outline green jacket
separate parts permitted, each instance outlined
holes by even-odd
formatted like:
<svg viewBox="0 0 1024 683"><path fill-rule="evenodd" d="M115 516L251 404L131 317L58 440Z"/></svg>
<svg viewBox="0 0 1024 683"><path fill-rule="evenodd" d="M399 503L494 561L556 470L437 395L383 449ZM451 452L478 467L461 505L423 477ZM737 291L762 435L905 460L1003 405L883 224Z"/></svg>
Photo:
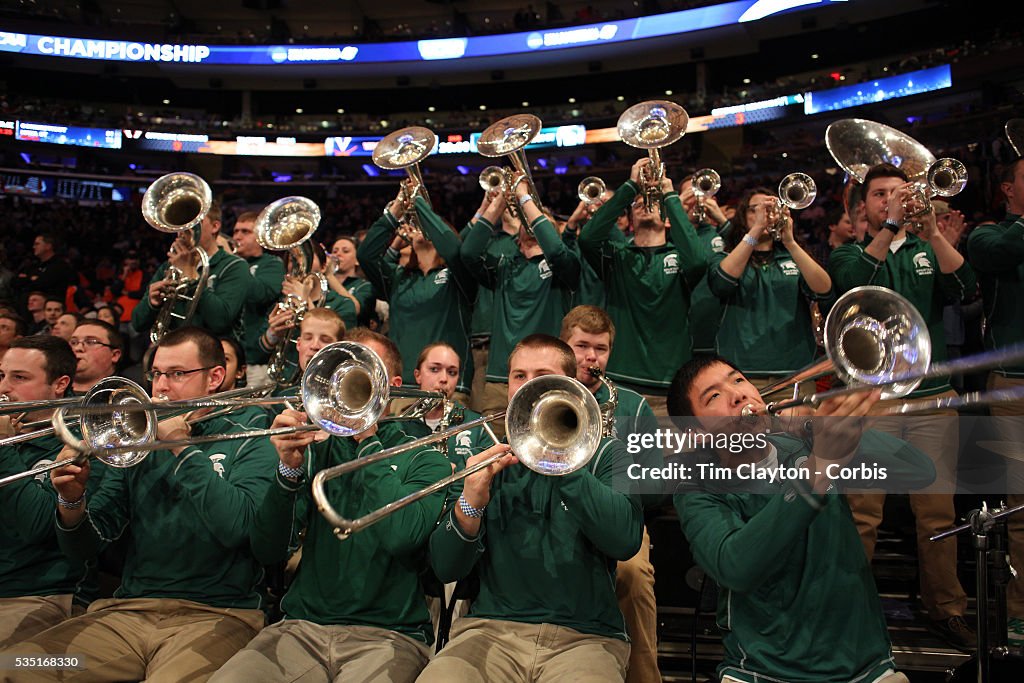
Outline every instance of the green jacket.
<svg viewBox="0 0 1024 683"><path fill-rule="evenodd" d="M477 295L473 305L471 324L471 337L490 337L493 320L493 303L494 291L485 287L477 287ZM489 257L497 260L504 256L510 258L518 251L516 237L498 229L489 243L487 249ZM460 233L460 239L464 241L472 228L473 223L468 223Z"/></svg>
<svg viewBox="0 0 1024 683"><path fill-rule="evenodd" d="M268 316L276 303L281 299L282 288L285 272L284 264L280 258L273 254L265 252L258 257L246 259L252 278L243 310L244 338L242 342L248 364L265 364L268 359L268 354L259 342L267 327Z"/></svg>
<svg viewBox="0 0 1024 683"><path fill-rule="evenodd" d="M788 681L792 683L872 681L893 666L891 647L878 593L846 499L832 488L827 496L810 495L799 483L768 483L764 479L742 490L725 482L708 481L702 490L676 493L674 500L683 530L697 562L719 586L717 622L722 631L725 657L717 672L744 681ZM881 432L865 431L855 461L887 467L886 487L920 488L934 481L935 470L930 458L908 444ZM809 454L806 442L789 436L772 435L771 442L776 447L776 464L792 466Z"/></svg>
<svg viewBox="0 0 1024 683"><path fill-rule="evenodd" d="M195 316L189 323L201 327L218 336L232 336L242 342L244 336L242 314L253 280L246 262L241 258L220 249L209 260L209 275L206 287L201 295ZM131 321L133 327L141 333L148 332L157 319L160 309L150 306L147 286L144 295L132 312ZM163 279L168 265L165 261L157 269L150 283ZM183 314L189 302L178 301L174 309L176 313Z"/></svg>
<svg viewBox="0 0 1024 683"><path fill-rule="evenodd" d="M348 277L340 284L360 302L360 311L357 315L355 305L350 298L329 290L324 305L333 310L342 318L347 331L359 326L365 326L370 319L375 315L376 299L373 287L368 280L357 277Z"/></svg>
<svg viewBox="0 0 1024 683"><path fill-rule="evenodd" d="M721 316L721 306L717 297L712 293L706 278L701 278L692 291L689 314L689 325L692 335L694 353L702 353L709 354L714 352L716 338ZM725 253L724 235L732 228L728 221L717 228L705 222L697 226L697 234L705 250L705 257L709 267L716 254Z"/></svg>
<svg viewBox="0 0 1024 683"><path fill-rule="evenodd" d="M98 596L94 559L69 558L59 548L55 531L57 496L47 473L31 479L24 479L0 489L0 514L4 521L0 529L0 598L72 594L76 603L85 606ZM0 477L16 474L55 461L63 445L57 437L49 436L0 449ZM98 489L107 469L102 461L93 458L86 493L90 496Z"/></svg>
<svg viewBox="0 0 1024 683"><path fill-rule="evenodd" d="M620 441L603 438L598 451L586 467L570 475L546 477L519 465L502 470L492 482L491 499L476 538L465 535L452 511L442 521L430 538L431 565L441 582L460 581L476 569L480 578L480 593L471 606L470 616L537 624L548 623L569 627L580 632L628 640L615 595L615 562L631 558L639 549L643 532L640 502L612 488L612 478L624 475L631 461Z"/></svg>
<svg viewBox="0 0 1024 683"><path fill-rule="evenodd" d="M307 448L304 480L293 482L278 475L259 508L250 531L253 554L266 565L284 560L300 543L300 534L304 533L303 554L296 574L281 604L286 618L306 620L325 625L337 624L372 626L396 631L429 644L434 637L418 573L422 552L442 510L446 492L439 491L408 506L343 541L339 540L312 500L310 481L318 471L412 440L397 425L386 423L379 426L377 435L357 444L353 439L334 437ZM422 448L377 463L326 483L330 503L344 518L356 518L451 474L451 467L441 454L432 449Z"/></svg>
<svg viewBox="0 0 1024 683"><path fill-rule="evenodd" d="M967 247L972 266L978 272L984 304L986 323L984 340L987 349L997 349L1024 341L1024 259L1024 217L1008 213L1001 223L981 225L971 232L968 238ZM1004 366L995 371L1009 377L1024 377L1024 365Z"/></svg>
<svg viewBox="0 0 1024 683"><path fill-rule="evenodd" d="M715 345L715 352L731 360L745 375L754 377L787 376L812 362L817 350L809 307L810 301L818 301L824 315L834 300L833 290L819 295L810 289L788 251L780 245L776 245L772 253L772 260L764 265L756 265L751 259L738 280L722 271L721 264L728 254L719 253L712 258L707 277L710 290L720 301L723 309Z"/></svg>
<svg viewBox="0 0 1024 683"><path fill-rule="evenodd" d="M451 344L461 359L461 370L457 390L468 393L473 374L472 357L469 342L472 303L476 295L477 283L461 261L459 237L433 211L420 196L415 204L424 235L431 241L446 264L425 274L418 269L408 269L386 259L385 255L398 223L387 211L370 229L358 250L358 260L379 296L389 301L389 336L398 346L403 362L402 378L405 385L415 385L414 372L420 352L430 343L441 341Z"/></svg>
<svg viewBox="0 0 1024 683"><path fill-rule="evenodd" d="M855 287L863 285L876 285L892 289L906 298L915 306L925 320L931 340L932 363L945 361L947 357L942 308L948 303L965 300L975 295L976 283L974 272L968 262L952 273L940 274L932 246L909 233L906 240L895 253L890 252L883 263L866 254L865 249L872 239L868 234L864 242L841 245L831 252L829 271L836 293L840 295ZM916 398L934 395L951 389L948 377L924 381L908 398Z"/></svg>
<svg viewBox="0 0 1024 683"><path fill-rule="evenodd" d="M579 248L578 235L574 230L565 229L562 236L565 243L580 259L581 265L580 287L572 305L592 305L604 309L606 305L606 297L604 283L589 261L583 258ZM622 236L623 242L626 237Z"/></svg>
<svg viewBox="0 0 1024 683"><path fill-rule="evenodd" d="M120 598L178 598L220 607L261 608L262 567L250 550L249 533L259 504L272 481L278 457L268 438L248 438L187 447L177 458L168 451L155 451L134 467L123 469L109 468L100 488L87 499L87 513L81 522L72 529L57 528L61 548L70 556L83 561L94 557L104 546L130 532L121 585L114 594ZM262 428L267 424L264 410L250 407L197 424L192 434L226 434Z"/></svg>
<svg viewBox="0 0 1024 683"><path fill-rule="evenodd" d="M639 190L632 181L627 181L594 215L583 228L579 237L580 250L605 283L608 312L616 327L616 340L608 366L608 373L612 380L646 389L667 390L674 374L691 356L691 338L687 319L692 289L705 272L706 264L703 248L675 192L666 193L662 201L671 226L667 243L661 247L643 248L622 239L615 220L630 205Z"/></svg>
<svg viewBox="0 0 1024 683"><path fill-rule="evenodd" d="M533 333L546 333L558 337L562 319L571 307L574 294L579 289L580 259L566 246L551 223L541 215L532 226L543 254L527 260L518 249L510 255L498 254L487 247L498 236L489 221L481 219L473 226L462 245L461 254L468 269L483 287L494 290L494 315L486 378L491 382L507 382L507 363L509 354L520 340Z"/></svg>

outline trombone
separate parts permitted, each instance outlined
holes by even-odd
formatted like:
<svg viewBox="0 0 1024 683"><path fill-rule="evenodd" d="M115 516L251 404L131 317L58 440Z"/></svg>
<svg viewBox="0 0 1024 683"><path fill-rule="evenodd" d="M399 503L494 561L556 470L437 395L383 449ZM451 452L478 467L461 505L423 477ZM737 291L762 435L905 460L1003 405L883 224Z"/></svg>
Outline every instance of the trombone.
<svg viewBox="0 0 1024 683"><path fill-rule="evenodd" d="M285 404L295 401L295 397L236 398L228 392L203 398L153 403L141 387L129 380L117 377L106 378L86 395L83 405L74 409L80 416L83 439L76 438L68 428L64 415L70 408L61 408L53 414L53 427L63 442L81 453L78 457L57 462L0 480L0 486L69 464L92 454L117 467L129 467L141 462L150 451L231 440L264 437L322 429L332 435L350 436L370 428L383 414L391 397L419 398L444 397L443 392L429 392L403 387L389 387L386 367L377 354L362 344L342 341L326 346L311 359L302 377L301 396L303 408L314 424L309 425L252 430L221 435L207 435L179 440L156 440L158 411L189 411L206 408ZM253 393L251 388L232 391Z"/></svg>
<svg viewBox="0 0 1024 683"><path fill-rule="evenodd" d="M283 384L290 381L294 373L295 364L287 359L288 351L301 321L309 308L321 305L327 297L328 285L326 278L320 273L312 273L314 246L310 239L320 223L321 213L316 203L306 197L294 196L280 199L265 207L258 216L254 226L255 237L262 248L274 251L285 251L289 253L287 277L302 284L303 292L308 298L289 293L276 304L276 309L291 311L296 325L284 333L272 352L267 364L267 377L276 384Z"/></svg>
<svg viewBox="0 0 1024 683"><path fill-rule="evenodd" d="M495 455L355 519L343 518L330 503L326 491L326 483L345 474L369 465L433 443L477 426L483 426L495 444L501 442L488 427L489 423L504 418L511 449L523 464L539 474L554 476L570 474L585 466L597 451L602 437L602 418L600 409L593 394L575 379L557 375L548 375L535 378L525 383L512 397L507 410L479 418L380 452L319 471L313 478L312 492L317 508L331 526L334 534L342 540L378 522L393 513L489 466L503 456Z"/></svg>
<svg viewBox="0 0 1024 683"><path fill-rule="evenodd" d="M1024 360L1024 343L938 364L931 364L931 340L923 317L909 301L892 290L876 286L863 286L852 289L837 300L825 322L825 348L829 359L808 366L792 377L767 387L760 392L763 397L793 386L793 399L766 403L765 412L772 416L784 410L805 405L817 406L827 399L864 390L865 386L882 387L882 399L900 398L912 392L922 381L954 374L989 369ZM906 414L946 407L958 407L1009 400L1012 391L967 394L961 397L918 402L895 409L893 414ZM798 397L798 382L834 372L849 387ZM745 417L759 414L753 405L743 408Z"/></svg>
<svg viewBox="0 0 1024 683"><path fill-rule="evenodd" d="M207 285L209 274L209 257L205 250L199 246L202 222L212 206L212 192L208 184L199 176L184 171L164 175L156 180L147 188L142 201L143 218L153 227L162 232L181 234L190 243L193 258L197 260L197 278L186 278L182 270L169 265L165 273L171 283L164 293L163 302L150 334L151 341L156 344L169 330L176 319L186 325L191 321L198 307L200 298ZM184 314L175 313L175 309L179 300L188 302Z"/></svg>
<svg viewBox="0 0 1024 683"><path fill-rule="evenodd" d="M419 163L428 157L437 146L438 142L437 135L428 128L420 126L412 126L395 131L383 138L375 147L372 154L373 163L384 170L396 170L405 169L408 177L401 182L401 200L405 208L403 220L419 231L420 225L415 206L415 196L421 196L429 205L430 201Z"/></svg>
<svg viewBox="0 0 1024 683"><path fill-rule="evenodd" d="M617 128L619 136L623 142L632 147L647 150L651 163L641 172L641 190L644 196L645 211L651 213L661 197L660 182L664 176L665 168L660 155L659 149L675 143L685 134L689 119L688 115L682 106L670 101L660 100L652 100L639 103L626 109L618 119Z"/></svg>
<svg viewBox="0 0 1024 683"><path fill-rule="evenodd" d="M484 130L477 142L478 153L487 157L498 157L507 156L513 168L493 166L486 168L480 177L480 184L485 190L498 189L503 193L508 209L526 231L532 235L532 230L524 212L515 195L515 190L519 183L525 180L528 187L528 192L538 209L544 209L532 177L524 149L538 135L542 125L540 118L530 114L518 114L501 119Z"/></svg>

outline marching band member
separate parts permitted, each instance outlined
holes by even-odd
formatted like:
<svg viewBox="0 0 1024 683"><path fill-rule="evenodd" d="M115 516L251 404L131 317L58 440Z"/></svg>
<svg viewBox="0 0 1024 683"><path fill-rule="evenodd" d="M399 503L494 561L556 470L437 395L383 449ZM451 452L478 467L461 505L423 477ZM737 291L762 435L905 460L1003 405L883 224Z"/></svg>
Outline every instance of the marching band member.
<svg viewBox="0 0 1024 683"><path fill-rule="evenodd" d="M75 394L85 394L100 380L117 374L118 365L124 352L122 335L113 325L98 319L84 319L74 330L69 342L77 360L72 389Z"/></svg>
<svg viewBox="0 0 1024 683"><path fill-rule="evenodd" d="M464 480L463 492L430 537L431 565L441 582L459 581L475 571L480 578L480 590L468 613L453 625L450 642L431 660L417 681L421 683L460 681L623 681L629 656L629 644L613 590L615 562L636 555L642 538L642 518L639 501L612 488L613 477L624 477L630 460L621 441L604 438L588 466L566 476L546 477L520 467L507 445L498 445L468 459L467 466L503 452L506 456ZM544 375L576 376L575 356L570 348L557 338L540 334L527 336L514 347L509 359L509 399L526 381Z"/></svg>
<svg viewBox="0 0 1024 683"><path fill-rule="evenodd" d="M131 468L108 468L100 487L87 489L91 462L66 466L50 473L61 500L57 517L57 539L65 554L79 562L92 560L103 547L130 532L121 585L113 598L94 601L87 612L18 645L18 653L87 653L87 669L75 673L83 681L130 680L205 680L258 632L264 623L260 586L264 572L250 545L250 531L264 495L273 482L276 454L268 440L250 438L156 451ZM223 381L226 366L222 348L215 336L192 326L167 332L156 347L150 374L154 396L178 400L212 395ZM194 434L228 434L266 426L265 413L257 408L243 408L189 427L183 415L160 421L158 432L161 440L187 439ZM51 671L26 671L18 680L48 680Z"/></svg>
<svg viewBox="0 0 1024 683"><path fill-rule="evenodd" d="M279 435L271 438L279 458L275 483L268 489L249 531L254 555L265 564L280 562L302 543L303 557L282 603L285 619L265 628L211 679L215 682L264 680L271 671L274 677L292 681L312 673L324 680L413 682L427 661L433 634L419 578L417 560L435 526L446 496L443 490L422 499L341 543L313 503L309 482L320 470L411 441L397 425L385 422L349 438L327 438L326 432ZM452 467L434 448L424 447L371 465L326 485L332 505L349 516L360 516L449 475ZM381 335L357 327L351 338L375 351L385 363L393 386L401 385L401 361L396 344ZM273 421L274 428L305 424L305 413L287 409Z"/></svg>
<svg viewBox="0 0 1024 683"><path fill-rule="evenodd" d="M336 239L323 270L330 289L325 305L338 313L348 330L367 322L373 317L376 301L372 284L366 279L357 276L358 261L357 256L357 243L352 236L344 235Z"/></svg>

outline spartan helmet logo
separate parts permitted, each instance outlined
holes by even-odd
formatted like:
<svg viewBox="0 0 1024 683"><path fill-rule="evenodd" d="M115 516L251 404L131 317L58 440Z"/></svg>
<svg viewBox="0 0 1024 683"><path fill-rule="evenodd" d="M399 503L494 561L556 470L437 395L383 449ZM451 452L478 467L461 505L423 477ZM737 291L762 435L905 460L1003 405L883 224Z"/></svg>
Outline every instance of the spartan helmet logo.
<svg viewBox="0 0 1024 683"><path fill-rule="evenodd" d="M46 466L53 464L56 461L46 458L44 458L35 463L30 469L35 469L39 467ZM49 478L49 474L46 472L42 472L34 476L34 479L45 484Z"/></svg>
<svg viewBox="0 0 1024 683"><path fill-rule="evenodd" d="M458 447L471 448L471 435L469 431L459 432L456 436L456 446Z"/></svg>
<svg viewBox="0 0 1024 683"><path fill-rule="evenodd" d="M673 252L664 255L663 262L664 273L670 275L678 273L679 267L678 261L679 257L677 253Z"/></svg>
<svg viewBox="0 0 1024 683"><path fill-rule="evenodd" d="M539 275L541 279L549 279L552 275L550 267L546 260L547 259L542 259L538 264Z"/></svg>
<svg viewBox="0 0 1024 683"><path fill-rule="evenodd" d="M926 252L919 252L914 255L913 261L917 275L929 275L933 273L933 268L927 255Z"/></svg>
<svg viewBox="0 0 1024 683"><path fill-rule="evenodd" d="M434 285L441 285L447 283L449 279L449 271L447 267L437 272L434 279Z"/></svg>
<svg viewBox="0 0 1024 683"><path fill-rule="evenodd" d="M714 253L723 253L725 250L724 239L720 236L715 236L711 241L710 245L711 249Z"/></svg>
<svg viewBox="0 0 1024 683"><path fill-rule="evenodd" d="M222 478L224 477L225 468L221 462L226 458L226 454L211 454L209 457L212 463L213 470Z"/></svg>
<svg viewBox="0 0 1024 683"><path fill-rule="evenodd" d="M796 265L792 260L785 260L779 262L779 266L783 272L784 275L791 276L799 276L799 269Z"/></svg>

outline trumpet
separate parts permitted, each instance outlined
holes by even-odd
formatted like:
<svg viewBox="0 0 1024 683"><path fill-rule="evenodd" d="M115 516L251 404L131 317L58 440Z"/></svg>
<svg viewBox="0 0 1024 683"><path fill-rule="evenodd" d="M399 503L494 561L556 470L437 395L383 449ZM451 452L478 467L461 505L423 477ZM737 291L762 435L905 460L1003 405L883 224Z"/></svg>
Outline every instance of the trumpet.
<svg viewBox="0 0 1024 683"><path fill-rule="evenodd" d="M429 203L429 198L419 165L433 150L437 145L437 135L427 127L413 126L395 131L383 138L373 150L372 159L375 165L386 170L406 169L408 176L401 184L401 200L405 208L403 219L419 231L419 222L415 206L415 196L421 196Z"/></svg>
<svg viewBox="0 0 1024 683"><path fill-rule="evenodd" d="M486 190L500 190L503 194L508 208L528 233L532 235L530 224L515 194L516 187L525 180L528 188L528 193L539 210L543 207L532 177L524 149L537 135L541 128L541 121L538 117L528 114L518 114L497 121L482 132L477 144L479 154L488 157L508 157L512 168L494 166L486 168L480 178L480 184Z"/></svg>
<svg viewBox="0 0 1024 683"><path fill-rule="evenodd" d="M705 203L706 199L715 196L721 187L721 178L718 172L713 169L707 168L695 171L692 181L692 186L694 195L698 200L694 216L695 225L700 225L704 220L706 216L706 208Z"/></svg>
<svg viewBox="0 0 1024 683"><path fill-rule="evenodd" d="M590 176L583 179L579 184L577 190L577 195L581 201L589 205L593 205L602 198L607 189L605 182L601 178L594 176Z"/></svg>
<svg viewBox="0 0 1024 683"><path fill-rule="evenodd" d="M509 443L513 452L524 465L540 474L554 476L570 474L587 465L597 450L602 437L601 413L596 400L589 390L575 379L554 374L527 381L513 396L506 411L479 418L425 437L320 471L315 475L312 485L312 493L318 509L331 526L334 534L343 540L411 504L475 473L490 466L502 456L496 455L355 519L344 518L330 504L326 491L326 483L345 474L380 461L447 439L462 431L483 426L496 444L500 440L487 428L490 422L505 418Z"/></svg>
<svg viewBox="0 0 1024 683"><path fill-rule="evenodd" d="M797 172L787 175L780 183L778 190L778 195L769 207L768 226L767 231L775 241L781 241L786 219L782 211L782 205L792 210L799 210L804 209L811 205L816 197L816 185L813 179L806 174Z"/></svg>
<svg viewBox="0 0 1024 683"><path fill-rule="evenodd" d="M685 134L689 119L685 110L679 105L673 102L661 100L653 100L639 103L628 108L618 119L617 128L619 136L623 142L633 147L647 150L651 161L650 165L644 169L641 178L641 187L646 211L652 213L661 196L660 184L665 172L659 149L677 142Z"/></svg>
<svg viewBox="0 0 1024 683"><path fill-rule="evenodd" d="M156 344L178 320L183 325L188 325L194 316L201 296L207 285L209 274L209 256L199 244L201 233L201 225L212 204L212 192L208 184L200 177L191 173L177 172L161 176L147 188L142 201L143 218L153 227L161 232L178 233L190 246L193 260L196 264L197 274L195 278L187 277L180 268L168 266L165 276L170 282L163 292L163 301L150 335L151 341ZM188 303L184 313L174 312L179 301Z"/></svg>
<svg viewBox="0 0 1024 683"><path fill-rule="evenodd" d="M273 350L268 361L267 375L270 380L279 385L290 382L298 366L288 359L288 351L294 339L299 324L309 308L321 305L327 297L328 285L324 274L312 272L314 253L314 246L310 239L318 227L321 217L319 207L311 200L304 197L294 196L280 199L265 207L256 220L254 230L258 243L265 249L276 251L289 251L287 278L300 283L304 293L302 297L291 292L276 304L276 310L286 310L292 313L294 324L282 337Z"/></svg>

